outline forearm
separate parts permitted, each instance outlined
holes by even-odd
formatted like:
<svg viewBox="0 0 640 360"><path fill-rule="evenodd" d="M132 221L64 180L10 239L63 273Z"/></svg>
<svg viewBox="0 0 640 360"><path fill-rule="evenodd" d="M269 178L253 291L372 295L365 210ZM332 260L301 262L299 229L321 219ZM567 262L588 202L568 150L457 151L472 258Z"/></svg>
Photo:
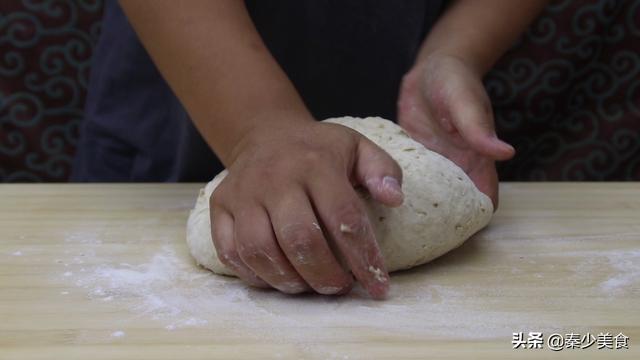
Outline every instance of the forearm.
<svg viewBox="0 0 640 360"><path fill-rule="evenodd" d="M121 4L136 32L162 74L184 106L204 138L226 165L232 160L234 148L248 132L265 121L261 116L265 114L287 114L290 116L272 116L268 119L275 127L279 121L312 120L295 89L263 43L248 14L243 1L235 0L192 0L186 1L164 0L120 0Z"/></svg>
<svg viewBox="0 0 640 360"><path fill-rule="evenodd" d="M486 73L500 56L506 51L550 0L455 0L448 8L433 28L423 45L418 57L418 61L436 53L457 57L465 62L480 74Z"/></svg>

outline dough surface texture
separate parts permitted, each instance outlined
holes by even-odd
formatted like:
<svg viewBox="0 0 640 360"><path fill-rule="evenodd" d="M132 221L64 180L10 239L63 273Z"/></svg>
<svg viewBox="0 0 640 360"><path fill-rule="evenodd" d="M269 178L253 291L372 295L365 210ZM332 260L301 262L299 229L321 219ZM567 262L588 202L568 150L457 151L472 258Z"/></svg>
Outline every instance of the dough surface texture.
<svg viewBox="0 0 640 360"><path fill-rule="evenodd" d="M490 198L478 190L463 170L446 158L428 149L408 136L402 128L390 121L375 117L365 118L344 117L328 119L323 122L343 125L358 131L382 148L398 162L403 172L404 203L398 208L387 208L364 195L364 199L375 234L389 271L407 269L430 261L461 245L464 241L488 224L493 214L493 207ZM187 226L187 242L191 253L198 263L218 274L233 275L218 259L212 242L209 213L209 197L227 174L226 170L219 174L200 191L195 207L190 214Z"/></svg>

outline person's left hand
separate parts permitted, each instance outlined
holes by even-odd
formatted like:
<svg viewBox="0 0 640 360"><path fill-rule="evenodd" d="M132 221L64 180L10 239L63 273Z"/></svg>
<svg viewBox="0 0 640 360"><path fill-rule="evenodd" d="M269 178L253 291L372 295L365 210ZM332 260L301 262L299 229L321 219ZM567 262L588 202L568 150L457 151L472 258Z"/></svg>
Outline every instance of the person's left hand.
<svg viewBox="0 0 640 360"><path fill-rule="evenodd" d="M464 170L479 189L491 198L495 209L498 203L498 180L495 165L495 160L507 160L516 153L512 146L498 139L495 132L493 115L490 101L482 83L482 75L460 59L451 56L431 55L417 62L411 70L404 77L400 91L398 105L398 123L415 139L428 148L448 158Z"/></svg>

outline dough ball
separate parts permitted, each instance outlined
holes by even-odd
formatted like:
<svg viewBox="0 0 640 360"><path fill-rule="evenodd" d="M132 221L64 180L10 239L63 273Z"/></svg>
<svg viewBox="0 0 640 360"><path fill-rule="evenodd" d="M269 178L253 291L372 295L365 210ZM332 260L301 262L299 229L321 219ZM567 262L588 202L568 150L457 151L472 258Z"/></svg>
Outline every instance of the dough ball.
<svg viewBox="0 0 640 360"><path fill-rule="evenodd" d="M387 120L375 117L365 118L342 117L323 121L346 126L360 132L387 152L398 162L403 172L403 182L402 187L405 197L403 205L396 208L388 208L365 196L364 201L388 270L392 271L410 268L430 261L461 245L464 241L489 223L493 213L492 203L488 196L479 191L462 169L449 160L411 139L401 127ZM187 242L191 253L198 263L218 274L233 275L218 259L211 238L209 211L209 197L227 174L226 170L219 174L200 191L196 204L189 217L187 229Z"/></svg>

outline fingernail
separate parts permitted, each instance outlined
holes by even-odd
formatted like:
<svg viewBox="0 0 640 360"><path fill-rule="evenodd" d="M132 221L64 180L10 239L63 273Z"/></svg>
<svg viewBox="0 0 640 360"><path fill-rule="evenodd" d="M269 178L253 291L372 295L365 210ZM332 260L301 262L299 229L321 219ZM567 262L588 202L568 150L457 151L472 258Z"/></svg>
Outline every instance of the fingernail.
<svg viewBox="0 0 640 360"><path fill-rule="evenodd" d="M398 180L391 176L385 176L382 180L382 186L387 189L395 193L400 196L403 196L402 190Z"/></svg>
<svg viewBox="0 0 640 360"><path fill-rule="evenodd" d="M319 287L317 290L318 293L325 295L333 295L341 293L344 289L345 288L334 286L326 286L322 287Z"/></svg>
<svg viewBox="0 0 640 360"><path fill-rule="evenodd" d="M280 291L284 293L291 294L296 294L304 292L308 290L308 288L305 284L297 282L285 282L281 284L279 284L275 287Z"/></svg>
<svg viewBox="0 0 640 360"><path fill-rule="evenodd" d="M512 146L506 142L502 140L494 133L493 136L490 137L491 141L492 141L502 147L507 147L511 148Z"/></svg>
<svg viewBox="0 0 640 360"><path fill-rule="evenodd" d="M509 152L515 152L515 148L512 145L505 142L498 138L497 135L494 135L491 140L495 144L496 148L500 150L500 151Z"/></svg>
<svg viewBox="0 0 640 360"><path fill-rule="evenodd" d="M511 151L515 152L515 148L510 144L505 143L507 148Z"/></svg>
<svg viewBox="0 0 640 360"><path fill-rule="evenodd" d="M500 145L505 151L514 152L515 150L515 148L511 145L507 143L500 140L498 140L498 141Z"/></svg>

